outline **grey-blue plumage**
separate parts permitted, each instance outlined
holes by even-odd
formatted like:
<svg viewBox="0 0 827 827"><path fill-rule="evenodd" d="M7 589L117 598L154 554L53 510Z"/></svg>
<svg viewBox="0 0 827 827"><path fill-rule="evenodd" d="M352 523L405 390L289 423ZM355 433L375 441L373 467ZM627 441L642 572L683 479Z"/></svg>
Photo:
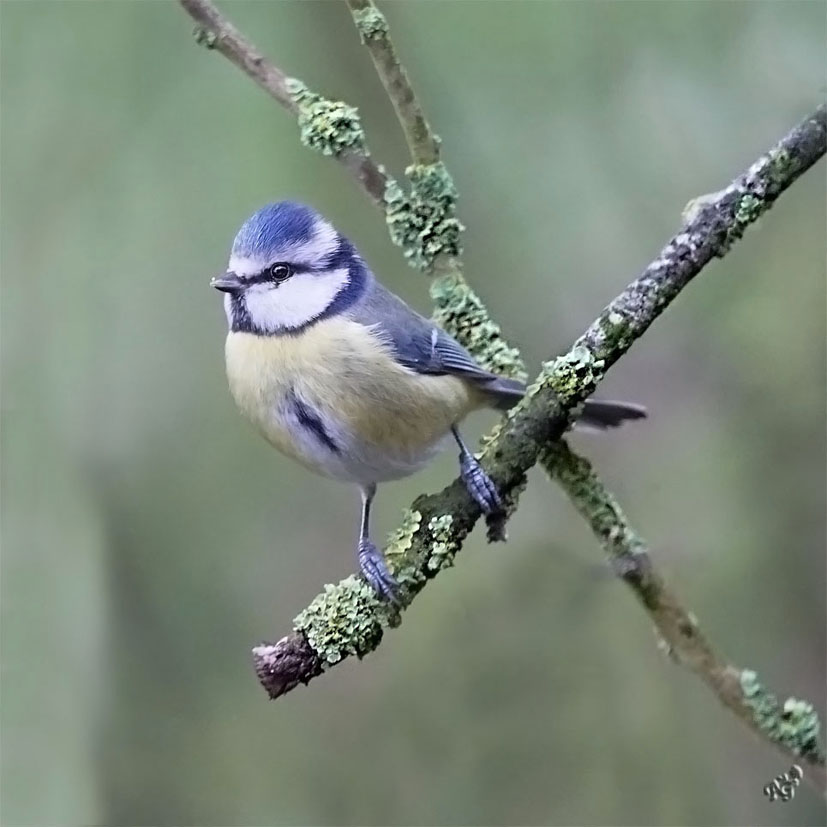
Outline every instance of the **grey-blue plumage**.
<svg viewBox="0 0 827 827"><path fill-rule="evenodd" d="M348 316L363 324L373 326L392 344L396 359L404 366L423 374L459 376L473 383L491 397L491 407L506 411L514 406L525 393L525 383L494 374L482 368L460 344L446 332L408 306L405 302L382 286L377 280L371 279L363 294L349 309ZM588 427L603 429L617 427L626 421L646 417L645 407L629 403L604 400L586 400L579 422Z"/></svg>

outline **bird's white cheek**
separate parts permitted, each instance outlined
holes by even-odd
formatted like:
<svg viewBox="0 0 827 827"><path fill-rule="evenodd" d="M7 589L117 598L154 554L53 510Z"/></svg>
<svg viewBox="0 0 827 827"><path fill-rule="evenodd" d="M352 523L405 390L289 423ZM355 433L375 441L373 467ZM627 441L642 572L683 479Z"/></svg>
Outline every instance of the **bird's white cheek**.
<svg viewBox="0 0 827 827"><path fill-rule="evenodd" d="M316 319L328 308L347 281L347 269L341 269L322 274L298 274L287 281L275 287L269 284L254 285L245 292L244 299L253 327L268 332L298 328Z"/></svg>
<svg viewBox="0 0 827 827"><path fill-rule="evenodd" d="M232 297L229 293L224 295L223 303L225 314L227 319L228 325L232 326L233 322Z"/></svg>

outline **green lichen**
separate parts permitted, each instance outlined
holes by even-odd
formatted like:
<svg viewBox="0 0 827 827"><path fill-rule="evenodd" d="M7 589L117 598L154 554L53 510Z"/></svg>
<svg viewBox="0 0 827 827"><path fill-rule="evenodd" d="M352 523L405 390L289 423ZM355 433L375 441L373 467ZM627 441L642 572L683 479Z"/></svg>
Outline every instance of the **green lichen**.
<svg viewBox="0 0 827 827"><path fill-rule="evenodd" d="M621 349L625 350L635 340L635 334L631 320L621 313L611 309L597 320L603 335L600 349L602 353L613 353Z"/></svg>
<svg viewBox="0 0 827 827"><path fill-rule="evenodd" d="M765 203L760 199L750 193L746 193L742 197L739 202L735 215L736 222L745 226L757 220L766 208Z"/></svg>
<svg viewBox="0 0 827 827"><path fill-rule="evenodd" d="M433 320L458 340L484 368L496 374L524 381L528 377L518 350L510 346L503 337L500 328L490 317L483 303L457 272L434 279L430 291L435 307Z"/></svg>
<svg viewBox="0 0 827 827"><path fill-rule="evenodd" d="M337 663L349 655L362 656L376 648L382 637L382 618L386 620L390 607L380 601L372 588L362 578L351 576L335 585L327 584L323 593L315 598L311 604L294 619L294 629L304 634L310 644L326 666Z"/></svg>
<svg viewBox="0 0 827 827"><path fill-rule="evenodd" d="M433 164L409 166L405 171L410 183L410 192L406 193L395 180L389 178L385 192L386 221L392 241L402 248L404 256L412 267L424 271L432 270L437 257L455 257L461 254L460 234L464 228L456 216L457 192L452 179L443 163L439 162Z"/></svg>
<svg viewBox="0 0 827 827"><path fill-rule="evenodd" d="M402 588L404 592L421 584L425 579L417 566L414 557L410 552L416 534L420 527L422 516L420 512L415 510L405 510L400 526L390 534L384 554L390 570Z"/></svg>
<svg viewBox="0 0 827 827"><path fill-rule="evenodd" d="M747 228L759 218L768 208L767 202L750 192L745 192L739 198L732 221L727 231L722 250L719 255L728 251L732 244L743 236Z"/></svg>
<svg viewBox="0 0 827 827"><path fill-rule="evenodd" d="M752 712L754 722L767 736L791 750L794 754L820 761L824 761L824 753L819 744L820 721L812 705L805 701L789 698L781 705L775 696L768 692L759 680L757 674L751 670L742 670L740 677L740 683L745 702Z"/></svg>
<svg viewBox="0 0 827 827"><path fill-rule="evenodd" d="M563 405L570 405L589 395L603 375L604 362L600 359L596 359L589 349L579 344L566 354L544 363L537 380L528 390L528 394L533 394L543 386L550 387Z"/></svg>
<svg viewBox="0 0 827 827"><path fill-rule="evenodd" d="M399 612L397 607L378 598L375 592L361 577L351 576L334 585L328 584L321 595L317 596L309 606L294 619L294 629L304 635L325 666L337 663L349 655L361 657L376 648L381 640L384 626L398 626ZM420 511L407 510L400 525L390 537L385 556L390 570L402 588L403 603L406 588L422 582L426 578L416 569L415 560L408 559L414 536L418 530L422 519Z"/></svg>
<svg viewBox="0 0 827 827"><path fill-rule="evenodd" d="M431 519L428 524L428 529L432 540L426 565L427 569L433 572L452 566L455 555L460 546L452 533L453 517L449 513Z"/></svg>
<svg viewBox="0 0 827 827"><path fill-rule="evenodd" d="M368 40L383 36L388 33L388 24L383 14L374 5L370 5L362 9L353 11L353 18L361 39L363 43Z"/></svg>
<svg viewBox="0 0 827 827"><path fill-rule="evenodd" d="M565 442L557 442L548 446L541 457L544 467L563 487L581 514L585 516L596 535L600 538L606 552L615 560L627 559L646 552L645 543L630 526L620 506L594 471L590 462L572 451Z"/></svg>
<svg viewBox="0 0 827 827"><path fill-rule="evenodd" d="M366 152L365 135L357 109L341 101L331 100L311 91L299 80L291 79L286 83L291 96L298 108L297 118L300 130L300 136L302 143L326 155L337 156L348 150Z"/></svg>
<svg viewBox="0 0 827 827"><path fill-rule="evenodd" d="M771 150L769 154L769 167L767 171L767 177L772 189L773 193L777 194L789 180L791 175L795 172L795 162L792 155L785 149L781 148Z"/></svg>
<svg viewBox="0 0 827 827"><path fill-rule="evenodd" d="M216 47L218 39L216 33L202 26L196 26L193 31L193 36L197 44L202 46L210 51Z"/></svg>

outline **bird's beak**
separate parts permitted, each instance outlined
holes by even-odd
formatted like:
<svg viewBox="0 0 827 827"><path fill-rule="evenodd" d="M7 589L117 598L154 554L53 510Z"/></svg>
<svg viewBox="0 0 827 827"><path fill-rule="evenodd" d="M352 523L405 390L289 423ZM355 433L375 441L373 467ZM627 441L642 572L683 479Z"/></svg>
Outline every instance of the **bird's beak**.
<svg viewBox="0 0 827 827"><path fill-rule="evenodd" d="M240 292L243 288L243 283L235 273L231 272L226 272L225 274L212 278L210 284L214 288L220 291L228 293L233 293Z"/></svg>

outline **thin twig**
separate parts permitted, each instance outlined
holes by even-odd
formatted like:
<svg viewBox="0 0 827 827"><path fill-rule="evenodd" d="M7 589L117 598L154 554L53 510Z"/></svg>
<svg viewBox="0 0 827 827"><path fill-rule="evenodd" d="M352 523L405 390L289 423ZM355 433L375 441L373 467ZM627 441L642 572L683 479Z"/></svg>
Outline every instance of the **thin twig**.
<svg viewBox="0 0 827 827"><path fill-rule="evenodd" d="M197 24L196 39L205 46L219 52L250 77L284 108L298 118L301 109L291 88L292 78L261 53L216 7L210 0L179 0L181 5ZM335 154L336 159L353 175L359 185L375 204L384 205L385 193L389 178L382 168L373 161L366 149L347 149Z"/></svg>
<svg viewBox="0 0 827 827"><path fill-rule="evenodd" d="M195 34L198 41L208 48L218 51L249 76L282 106L296 116L298 108L291 95L288 86L289 77L279 68L261 54L251 42L228 20L219 11L209 0L180 0L181 5L195 21L198 27Z"/></svg>
<svg viewBox="0 0 827 827"><path fill-rule="evenodd" d="M670 657L699 676L722 704L728 708L752 730L795 759L803 758L807 765L809 780L822 789L827 781L824 767L824 755L818 743L818 717L810 704L790 699L783 705L760 686L754 673L735 666L718 653L701 631L696 616L686 609L655 568L645 543L631 527L619 506L587 460L577 456L562 439L548 446L540 457L541 463L552 478L561 485L578 511L588 523L603 545L613 569L630 587L652 620Z"/></svg>
<svg viewBox="0 0 827 827"><path fill-rule="evenodd" d="M404 67L398 59L390 37L386 20L372 0L347 0L360 36L374 63L378 74L395 109L414 163L424 165L435 164L439 159L439 139L431 130Z"/></svg>

